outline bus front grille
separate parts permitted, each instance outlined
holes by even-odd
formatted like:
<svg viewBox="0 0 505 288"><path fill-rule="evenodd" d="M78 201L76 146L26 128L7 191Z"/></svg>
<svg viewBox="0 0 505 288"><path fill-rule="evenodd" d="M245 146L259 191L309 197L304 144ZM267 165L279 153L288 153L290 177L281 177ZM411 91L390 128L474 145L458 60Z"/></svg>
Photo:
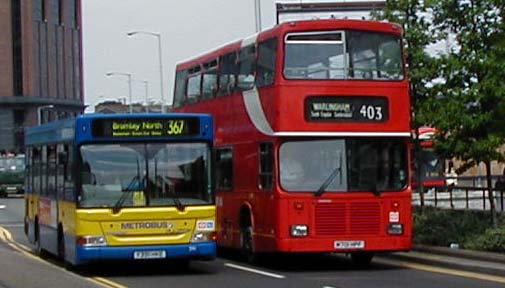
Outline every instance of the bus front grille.
<svg viewBox="0 0 505 288"><path fill-rule="evenodd" d="M353 203L317 203L315 209L315 232L317 236L344 235L378 235L380 232L381 214L379 202L355 202Z"/></svg>

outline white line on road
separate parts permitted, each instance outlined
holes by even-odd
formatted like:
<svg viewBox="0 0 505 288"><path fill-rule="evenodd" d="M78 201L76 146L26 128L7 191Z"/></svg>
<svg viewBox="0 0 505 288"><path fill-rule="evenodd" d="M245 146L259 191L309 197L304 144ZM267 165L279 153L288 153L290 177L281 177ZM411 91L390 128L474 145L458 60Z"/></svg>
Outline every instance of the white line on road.
<svg viewBox="0 0 505 288"><path fill-rule="evenodd" d="M271 277L279 279L284 279L285 277L285 276L278 274L271 273L255 269L243 266L233 264L229 263L225 263L224 266L225 266L236 269L254 273L259 274L265 276Z"/></svg>
<svg viewBox="0 0 505 288"><path fill-rule="evenodd" d="M2 224L1 226L5 228L15 228L24 227L24 224Z"/></svg>
<svg viewBox="0 0 505 288"><path fill-rule="evenodd" d="M6 205L0 204L0 209L5 209L6 207Z"/></svg>

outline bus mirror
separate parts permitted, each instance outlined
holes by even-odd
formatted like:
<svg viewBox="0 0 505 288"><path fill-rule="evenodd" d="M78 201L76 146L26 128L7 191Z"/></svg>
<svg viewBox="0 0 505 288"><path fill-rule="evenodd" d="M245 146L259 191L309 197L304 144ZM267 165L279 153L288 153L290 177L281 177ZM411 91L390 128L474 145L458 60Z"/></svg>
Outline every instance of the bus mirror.
<svg viewBox="0 0 505 288"><path fill-rule="evenodd" d="M63 165L68 163L68 153L66 152L59 152L58 155L58 163L59 165Z"/></svg>

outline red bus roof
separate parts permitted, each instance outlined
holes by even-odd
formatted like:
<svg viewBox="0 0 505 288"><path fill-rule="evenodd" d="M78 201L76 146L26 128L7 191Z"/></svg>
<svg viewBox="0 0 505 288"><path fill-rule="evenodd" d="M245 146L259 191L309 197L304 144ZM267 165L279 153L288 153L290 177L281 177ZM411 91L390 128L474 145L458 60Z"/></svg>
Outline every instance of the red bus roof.
<svg viewBox="0 0 505 288"><path fill-rule="evenodd" d="M258 33L258 41L275 36L283 35L288 32L305 31L318 31L342 29L353 30L367 30L401 35L403 31L400 25L394 23L364 20L344 19L326 19L324 20L311 20L286 22L273 27L267 30ZM200 55L178 63L176 70L182 70L190 68L198 64L218 57L219 56L230 52L239 50L242 41L248 37L234 41L211 51L205 52Z"/></svg>

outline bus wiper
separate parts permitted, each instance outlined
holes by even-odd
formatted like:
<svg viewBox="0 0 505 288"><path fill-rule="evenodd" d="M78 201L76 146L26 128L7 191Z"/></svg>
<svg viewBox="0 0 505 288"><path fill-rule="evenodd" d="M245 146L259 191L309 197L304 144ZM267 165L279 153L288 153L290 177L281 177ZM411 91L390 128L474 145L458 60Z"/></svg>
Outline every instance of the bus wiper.
<svg viewBox="0 0 505 288"><path fill-rule="evenodd" d="M113 213L118 213L122 207L125 201L134 191L138 191L141 183L140 170L140 165L138 157L137 158L137 175L133 177L127 186L123 191L123 193L113 207Z"/></svg>
<svg viewBox="0 0 505 288"><path fill-rule="evenodd" d="M324 193L326 189L332 182L335 178L338 172L340 176L340 184L342 181L342 173L341 169L342 165L342 158L340 158L340 162L338 166L337 166L314 194L314 196L318 197L322 195Z"/></svg>
<svg viewBox="0 0 505 288"><path fill-rule="evenodd" d="M116 202L113 208L113 212L116 213L121 209L125 201L132 193L132 192L137 191L140 184L140 179L138 176L134 176L128 185L123 191L123 193L120 197Z"/></svg>
<svg viewBox="0 0 505 288"><path fill-rule="evenodd" d="M170 199L172 199L177 209L182 212L185 208L185 205L183 204L182 203L176 194L175 191L171 191L171 189L168 189L168 193L165 193L165 185L168 184L168 183L163 176L157 175L156 174L156 178L161 180L163 194L165 195L169 195Z"/></svg>
<svg viewBox="0 0 505 288"><path fill-rule="evenodd" d="M177 195L176 197L175 190L172 194L171 192L171 197L175 204L177 209L181 212L183 212L185 209L184 203L183 205L182 203L178 197Z"/></svg>

